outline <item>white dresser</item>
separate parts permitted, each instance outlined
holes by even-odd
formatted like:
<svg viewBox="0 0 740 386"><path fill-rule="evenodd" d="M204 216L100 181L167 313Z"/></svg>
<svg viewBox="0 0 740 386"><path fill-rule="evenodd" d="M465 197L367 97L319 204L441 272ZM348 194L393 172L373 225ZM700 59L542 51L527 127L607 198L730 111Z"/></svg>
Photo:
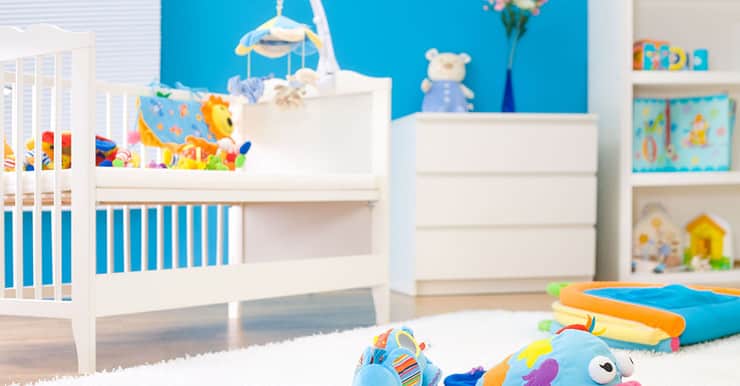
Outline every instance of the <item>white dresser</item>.
<svg viewBox="0 0 740 386"><path fill-rule="evenodd" d="M597 145L597 120L595 115L573 114L419 113L393 121L392 133L391 212L391 281L393 290L414 295L543 291L547 283L556 280L591 280L595 270L595 251Z"/></svg>

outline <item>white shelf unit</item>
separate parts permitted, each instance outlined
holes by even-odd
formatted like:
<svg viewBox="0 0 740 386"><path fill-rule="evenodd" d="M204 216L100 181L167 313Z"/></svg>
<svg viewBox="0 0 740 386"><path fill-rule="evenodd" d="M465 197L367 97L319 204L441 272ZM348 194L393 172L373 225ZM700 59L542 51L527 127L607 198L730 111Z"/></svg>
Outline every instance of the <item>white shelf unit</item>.
<svg viewBox="0 0 740 386"><path fill-rule="evenodd" d="M740 71L632 71L632 83L637 86L660 86L671 87L694 86L717 86L740 85Z"/></svg>
<svg viewBox="0 0 740 386"><path fill-rule="evenodd" d="M589 112L599 114L600 144L597 279L643 282L673 282L691 284L740 285L740 270L716 272L694 272L661 274L636 274L631 272L632 228L642 207L648 203L657 202L664 206L679 225L683 225L692 217L704 211L721 215L734 226L734 245L740 246L740 137L735 129L733 144L733 164L730 172L632 173L633 101L634 97L670 97L700 95L725 92L740 100L740 51L733 49L740 44L740 2L731 0L716 0L699 4L688 0L589 0L588 8L589 20ZM698 48L708 48L710 71L632 71L632 43L644 38L666 40L689 51ZM736 248L733 255L740 256L740 249Z"/></svg>

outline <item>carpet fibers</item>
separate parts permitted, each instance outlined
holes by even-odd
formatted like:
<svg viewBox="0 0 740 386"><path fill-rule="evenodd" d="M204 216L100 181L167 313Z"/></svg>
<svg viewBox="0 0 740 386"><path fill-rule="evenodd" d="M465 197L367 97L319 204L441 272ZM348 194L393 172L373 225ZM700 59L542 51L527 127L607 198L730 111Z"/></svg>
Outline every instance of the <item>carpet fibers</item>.
<svg viewBox="0 0 740 386"><path fill-rule="evenodd" d="M37 383L44 386L123 385L236 385L259 386L290 385L321 386L351 386L354 368L363 349L370 344L373 336L383 331L384 327L374 327L336 333L299 338L292 341L252 347L234 351L208 354L76 378L69 377ZM463 372L480 365L489 367L532 340L543 337L536 329L537 322L550 316L546 313L490 311L456 313L424 318L403 323L413 329L418 339L428 343L427 355L442 368L445 373ZM647 386L740 386L740 336L686 348L676 354L631 353L637 367L634 379Z"/></svg>

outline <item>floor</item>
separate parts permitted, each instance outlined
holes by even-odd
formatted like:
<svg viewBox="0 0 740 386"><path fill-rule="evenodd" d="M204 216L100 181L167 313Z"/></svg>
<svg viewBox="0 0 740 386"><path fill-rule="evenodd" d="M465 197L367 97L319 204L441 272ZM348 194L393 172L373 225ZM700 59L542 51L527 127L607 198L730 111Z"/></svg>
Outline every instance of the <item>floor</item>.
<svg viewBox="0 0 740 386"><path fill-rule="evenodd" d="M357 290L317 295L302 296L244 303L243 316L239 322L230 322L226 317L226 306L222 305L99 319L98 324L98 370L132 366L200 353L225 350L289 339L300 336L372 325L374 320L372 301L369 291ZM0 383L29 382L61 375L75 374L76 364L71 328L69 321L0 317ZM552 298L544 294L429 297L416 298L395 294L392 297L392 320L397 321L454 311L479 309L548 310Z"/></svg>

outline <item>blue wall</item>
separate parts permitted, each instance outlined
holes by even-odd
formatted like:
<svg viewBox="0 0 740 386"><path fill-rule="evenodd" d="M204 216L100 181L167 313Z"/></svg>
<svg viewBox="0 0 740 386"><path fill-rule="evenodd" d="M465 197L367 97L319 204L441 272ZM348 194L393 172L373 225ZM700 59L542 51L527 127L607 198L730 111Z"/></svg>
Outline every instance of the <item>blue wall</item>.
<svg viewBox="0 0 740 386"><path fill-rule="evenodd" d="M23 283L28 286L33 285L33 217L31 212L24 212L23 219L24 242ZM141 233L141 210L133 209L130 215L131 271L140 271L145 264L142 260L141 249L142 242ZM51 226L51 212L42 212L42 279L45 284L52 283ZM71 277L71 214L67 211L62 213L62 281L69 284ZM98 273L104 273L108 271L106 255L107 247L106 233L107 224L105 211L98 211L96 218L97 223L96 246L96 265ZM13 235L13 213L5 212L5 236L5 279L6 287L10 288L14 286ZM114 210L114 272L122 272L124 267L123 244L123 210ZM217 207L208 207L208 240L207 265L215 265L217 258ZM145 269L156 269L157 259L157 219L155 209L148 209L148 249L149 263ZM202 243L202 212L200 207L195 207L193 213L193 249L194 265L199 266L203 265ZM173 268L172 241L172 207L164 207L164 269ZM182 267L187 265L186 215L186 207L180 207L178 214L180 220L178 226L179 237L177 265ZM228 262L228 234L224 234L223 245L224 263ZM228 226L228 215L223 215L223 229Z"/></svg>
<svg viewBox="0 0 740 386"><path fill-rule="evenodd" d="M324 4L332 31L338 60L341 67L376 76L391 76L394 82L393 115L398 117L418 110L422 99L420 84L426 73L425 51L432 46L442 51L467 52L474 58L468 68L467 85L476 92L475 106L477 111L500 111L507 51L503 28L498 13L482 12L482 2L475 0L375 0L371 2L340 0L325 0ZM213 91L224 92L227 79L231 76L245 73L246 60L233 54L233 50L243 33L254 28L274 15L275 0L221 0L217 2L198 0L162 0L162 61L161 80L169 85L179 81L191 86L206 87ZM586 0L551 0L544 8L542 14L531 21L529 29L518 50L514 79L518 110L522 112L585 112L587 84L587 17ZM253 74L264 75L272 73L283 77L287 68L285 59L269 60L254 57ZM312 19L308 0L285 0L285 15L310 24Z"/></svg>

